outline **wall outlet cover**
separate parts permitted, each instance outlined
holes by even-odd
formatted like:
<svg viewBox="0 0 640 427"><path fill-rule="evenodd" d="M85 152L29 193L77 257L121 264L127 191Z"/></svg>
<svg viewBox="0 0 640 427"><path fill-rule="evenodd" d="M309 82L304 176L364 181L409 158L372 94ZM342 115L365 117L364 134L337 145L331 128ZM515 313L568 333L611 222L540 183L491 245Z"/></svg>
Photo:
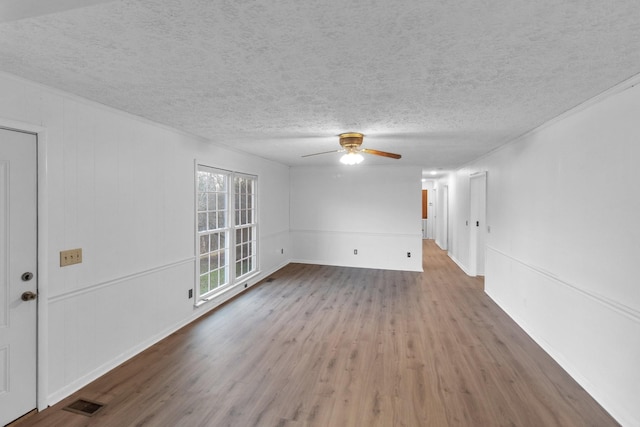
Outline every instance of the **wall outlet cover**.
<svg viewBox="0 0 640 427"><path fill-rule="evenodd" d="M82 263L82 248L77 248L75 249L66 250L60 252L60 267L64 267L70 265Z"/></svg>

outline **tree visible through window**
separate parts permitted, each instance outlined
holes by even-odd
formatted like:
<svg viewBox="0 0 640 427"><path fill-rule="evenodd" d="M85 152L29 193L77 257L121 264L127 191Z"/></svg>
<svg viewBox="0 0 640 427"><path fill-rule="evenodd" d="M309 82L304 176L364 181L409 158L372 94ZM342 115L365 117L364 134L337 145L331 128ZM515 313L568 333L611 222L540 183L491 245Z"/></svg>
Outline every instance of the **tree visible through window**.
<svg viewBox="0 0 640 427"><path fill-rule="evenodd" d="M200 165L197 171L197 233L199 262L197 267L198 275L197 292L199 301L228 286L232 286L241 278L257 270L257 250L256 177L236 174Z"/></svg>

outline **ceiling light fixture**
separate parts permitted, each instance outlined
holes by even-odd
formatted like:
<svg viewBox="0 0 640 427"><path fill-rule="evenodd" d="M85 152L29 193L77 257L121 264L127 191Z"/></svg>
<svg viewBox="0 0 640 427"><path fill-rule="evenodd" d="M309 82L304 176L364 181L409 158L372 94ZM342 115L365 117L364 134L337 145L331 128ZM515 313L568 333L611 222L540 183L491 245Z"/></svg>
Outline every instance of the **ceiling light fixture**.
<svg viewBox="0 0 640 427"><path fill-rule="evenodd" d="M342 156L340 159L340 162L346 165L351 165L360 164L364 159L364 158L360 153L352 151L350 151Z"/></svg>

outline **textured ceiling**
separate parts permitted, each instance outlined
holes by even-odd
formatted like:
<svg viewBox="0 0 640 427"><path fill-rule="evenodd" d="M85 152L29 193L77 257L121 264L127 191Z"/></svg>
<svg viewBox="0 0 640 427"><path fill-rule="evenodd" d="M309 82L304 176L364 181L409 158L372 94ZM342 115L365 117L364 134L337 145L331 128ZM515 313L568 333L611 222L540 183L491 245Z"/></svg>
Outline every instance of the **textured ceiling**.
<svg viewBox="0 0 640 427"><path fill-rule="evenodd" d="M230 146L291 165L336 163L336 154L301 159L302 154L338 149L337 133L349 131L365 132L364 146L403 154L403 160L367 157L367 163L416 164L426 169L458 167L640 72L640 3L636 0L524 0L384 0L328 0L309 2L290 0L155 0L87 1L87 7L76 8L80 0L56 13L34 12L30 18L0 20L0 69Z"/></svg>

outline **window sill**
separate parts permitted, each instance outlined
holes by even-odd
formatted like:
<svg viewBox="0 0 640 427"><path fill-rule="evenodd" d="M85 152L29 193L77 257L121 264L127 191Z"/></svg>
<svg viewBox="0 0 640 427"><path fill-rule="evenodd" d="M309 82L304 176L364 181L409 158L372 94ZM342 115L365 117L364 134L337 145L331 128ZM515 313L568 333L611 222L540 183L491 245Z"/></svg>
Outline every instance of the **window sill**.
<svg viewBox="0 0 640 427"><path fill-rule="evenodd" d="M231 286L226 287L218 292L212 294L204 298L199 299L198 301L194 303L194 307L198 308L208 303L213 300L218 299L227 293L233 290L237 290L237 287L243 285L247 286L248 281L256 277L261 273L259 271L254 272L254 273L241 278L239 282Z"/></svg>

